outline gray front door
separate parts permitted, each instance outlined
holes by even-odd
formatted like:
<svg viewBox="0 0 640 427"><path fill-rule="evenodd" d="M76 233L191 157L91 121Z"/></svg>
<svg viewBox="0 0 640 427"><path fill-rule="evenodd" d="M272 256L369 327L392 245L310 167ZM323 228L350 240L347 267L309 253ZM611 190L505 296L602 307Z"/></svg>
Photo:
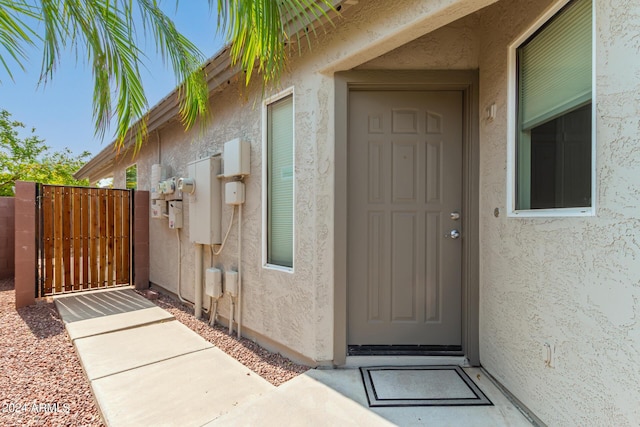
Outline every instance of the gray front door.
<svg viewBox="0 0 640 427"><path fill-rule="evenodd" d="M457 213L462 217L462 185L463 93L459 91L430 91L352 90L349 95L348 172L348 345L416 345L461 346L461 241L463 236L460 219L455 219ZM451 230L459 230L461 237L451 238Z"/></svg>

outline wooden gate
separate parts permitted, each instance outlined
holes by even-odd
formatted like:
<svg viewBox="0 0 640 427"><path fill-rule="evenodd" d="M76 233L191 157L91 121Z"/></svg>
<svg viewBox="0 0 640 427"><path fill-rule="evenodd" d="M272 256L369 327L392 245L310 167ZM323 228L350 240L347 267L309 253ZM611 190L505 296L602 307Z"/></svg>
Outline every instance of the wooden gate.
<svg viewBox="0 0 640 427"><path fill-rule="evenodd" d="M39 262L38 275L40 297L64 293L129 285L132 274L131 249L131 229L132 191L127 190L57 186L40 184L38 189L39 211Z"/></svg>

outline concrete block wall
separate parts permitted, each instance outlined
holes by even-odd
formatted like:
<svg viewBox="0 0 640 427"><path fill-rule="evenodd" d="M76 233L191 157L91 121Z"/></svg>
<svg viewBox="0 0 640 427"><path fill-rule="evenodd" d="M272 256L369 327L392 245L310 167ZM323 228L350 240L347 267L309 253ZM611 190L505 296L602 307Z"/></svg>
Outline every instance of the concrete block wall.
<svg viewBox="0 0 640 427"><path fill-rule="evenodd" d="M0 197L0 279L11 278L14 276L15 268L14 264L15 260L15 203L13 197Z"/></svg>
<svg viewBox="0 0 640 427"><path fill-rule="evenodd" d="M32 182L16 182L15 213L15 280L16 308L27 306L35 304L36 286L36 184Z"/></svg>

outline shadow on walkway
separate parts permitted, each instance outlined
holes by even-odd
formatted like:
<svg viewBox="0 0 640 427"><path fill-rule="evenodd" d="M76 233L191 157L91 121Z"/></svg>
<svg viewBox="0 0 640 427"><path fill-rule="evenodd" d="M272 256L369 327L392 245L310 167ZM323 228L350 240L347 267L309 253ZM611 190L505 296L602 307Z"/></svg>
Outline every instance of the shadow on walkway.
<svg viewBox="0 0 640 427"><path fill-rule="evenodd" d="M72 294L56 297L56 302L59 312L65 323L69 323L101 317L131 312L148 308L157 307L152 302L141 298L131 289L120 289L101 292L92 292L84 294Z"/></svg>

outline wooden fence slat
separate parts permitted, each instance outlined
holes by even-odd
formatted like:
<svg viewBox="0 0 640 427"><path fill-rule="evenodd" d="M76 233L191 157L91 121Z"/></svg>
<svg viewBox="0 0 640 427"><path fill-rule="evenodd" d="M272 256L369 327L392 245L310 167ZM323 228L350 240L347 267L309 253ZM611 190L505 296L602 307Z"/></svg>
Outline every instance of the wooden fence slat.
<svg viewBox="0 0 640 427"><path fill-rule="evenodd" d="M80 189L76 188L71 189L72 199L72 212L73 222L72 226L73 268L73 290L81 290L81 212L81 198Z"/></svg>
<svg viewBox="0 0 640 427"><path fill-rule="evenodd" d="M90 242L89 225L91 220L90 211L90 204L89 189L84 188L80 190L81 194L81 210L82 224L81 228L82 256L82 284L81 289L89 289L89 240Z"/></svg>
<svg viewBox="0 0 640 427"><path fill-rule="evenodd" d="M123 210L125 213L123 216L123 228L122 226L123 234L122 242L123 250L122 258L123 266L123 283L129 284L131 279L131 257L130 253L131 241L131 211L132 213L131 204L131 191L123 191Z"/></svg>
<svg viewBox="0 0 640 427"><path fill-rule="evenodd" d="M55 269L54 276L55 278L54 283L55 291L56 293L61 292L62 288L63 268L63 245L62 241L63 237L62 229L63 225L63 215L62 192L62 188L59 187L54 190L54 231L53 235L54 237L54 271Z"/></svg>
<svg viewBox="0 0 640 427"><path fill-rule="evenodd" d="M43 192L41 201L43 222L43 238L42 236L43 249L44 269L40 270L44 272L44 295L51 294L53 281L54 267L54 231L53 227L54 221L53 202L52 187L42 185L42 192Z"/></svg>
<svg viewBox="0 0 640 427"><path fill-rule="evenodd" d="M62 194L63 206L63 213L64 217L62 222L63 226L63 242L64 282L64 291L72 291L71 251L71 240L72 236L71 231L71 214L72 200L69 188L63 188Z"/></svg>
<svg viewBox="0 0 640 427"><path fill-rule="evenodd" d="M122 194L118 191L114 191L115 208L114 215L114 250L115 284L121 284L122 276L122 248L121 244L122 236Z"/></svg>
<svg viewBox="0 0 640 427"><path fill-rule="evenodd" d="M100 273L99 278L99 287L103 288L106 284L106 271L107 259L106 240L107 232L106 227L107 223L106 219L107 213L107 198L106 196L107 190L102 189L98 191L100 195L99 202L100 206L99 219L100 217L99 227L99 269Z"/></svg>
<svg viewBox="0 0 640 427"><path fill-rule="evenodd" d="M90 193L91 203L91 222L90 245L90 272L91 270L90 278L89 289L98 287L99 281L99 204L99 189L91 189Z"/></svg>
<svg viewBox="0 0 640 427"><path fill-rule="evenodd" d="M114 237L115 233L114 224L114 218L115 192L112 190L108 190L107 195L108 214L107 215L107 287L114 285Z"/></svg>

